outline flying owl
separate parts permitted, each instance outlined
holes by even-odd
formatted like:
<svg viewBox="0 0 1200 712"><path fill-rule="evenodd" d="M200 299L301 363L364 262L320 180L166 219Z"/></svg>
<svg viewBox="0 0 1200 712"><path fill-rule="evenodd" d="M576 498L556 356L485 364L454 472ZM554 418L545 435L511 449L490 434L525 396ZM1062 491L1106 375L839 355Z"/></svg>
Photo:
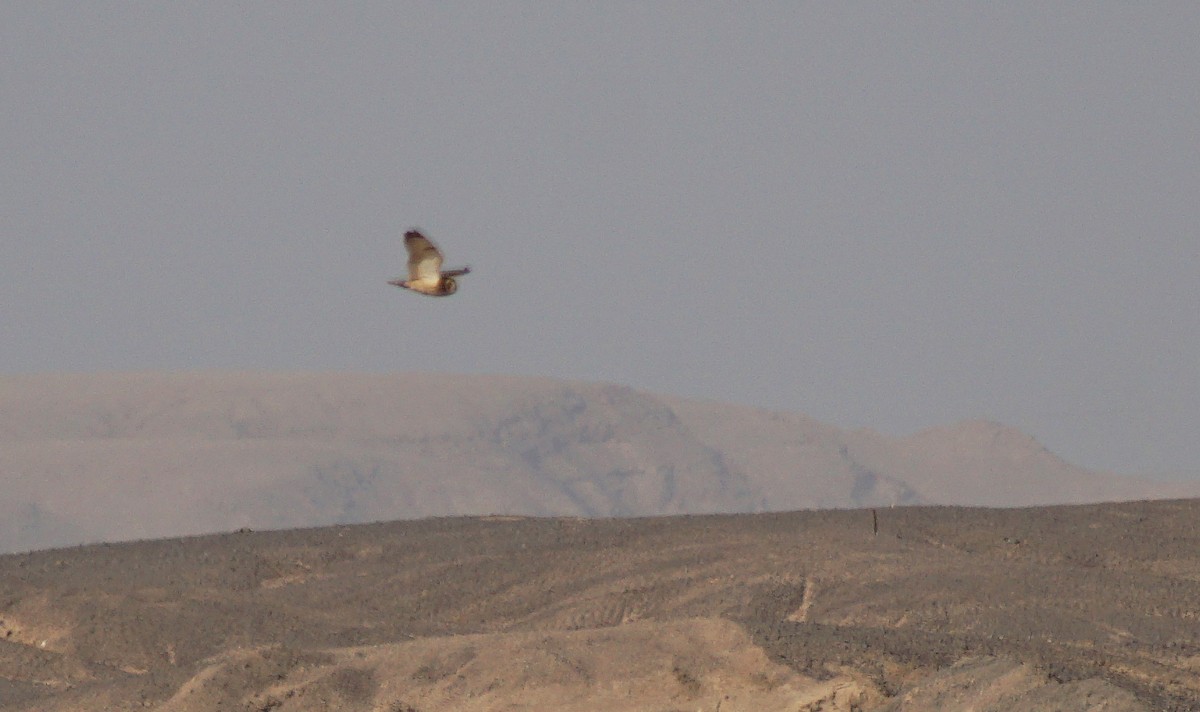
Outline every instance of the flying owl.
<svg viewBox="0 0 1200 712"><path fill-rule="evenodd" d="M408 255L408 278L389 281L389 284L431 296L447 296L457 292L457 283L453 278L470 272L469 267L444 271L440 270L443 260L442 252L417 230L409 230L403 238Z"/></svg>

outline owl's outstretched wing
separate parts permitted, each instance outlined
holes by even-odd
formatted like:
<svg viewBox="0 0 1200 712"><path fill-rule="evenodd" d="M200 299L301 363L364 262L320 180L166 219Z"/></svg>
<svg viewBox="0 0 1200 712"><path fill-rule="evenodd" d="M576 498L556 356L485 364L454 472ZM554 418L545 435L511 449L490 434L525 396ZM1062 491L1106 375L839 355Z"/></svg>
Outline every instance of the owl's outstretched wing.
<svg viewBox="0 0 1200 712"><path fill-rule="evenodd" d="M409 230L404 237L404 242L409 258L407 263L410 282L431 282L436 283L440 278L440 271L443 259L442 255L436 246L419 232L415 230Z"/></svg>

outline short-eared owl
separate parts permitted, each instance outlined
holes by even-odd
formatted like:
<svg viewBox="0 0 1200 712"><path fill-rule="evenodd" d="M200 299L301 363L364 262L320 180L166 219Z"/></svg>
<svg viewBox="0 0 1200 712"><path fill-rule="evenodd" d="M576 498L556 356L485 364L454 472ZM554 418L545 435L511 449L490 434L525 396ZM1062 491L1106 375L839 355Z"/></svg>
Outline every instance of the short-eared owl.
<svg viewBox="0 0 1200 712"><path fill-rule="evenodd" d="M447 296L457 292L457 283L453 278L470 272L469 267L445 271L441 270L443 256L437 247L417 230L410 230L403 236L408 255L408 278L390 281L389 284L431 296Z"/></svg>

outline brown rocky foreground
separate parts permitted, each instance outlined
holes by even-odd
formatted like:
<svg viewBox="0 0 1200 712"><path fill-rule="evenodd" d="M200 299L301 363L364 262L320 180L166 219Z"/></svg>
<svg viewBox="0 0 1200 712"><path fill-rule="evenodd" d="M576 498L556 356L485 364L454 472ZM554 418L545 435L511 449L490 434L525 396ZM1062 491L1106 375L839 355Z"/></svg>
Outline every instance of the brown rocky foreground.
<svg viewBox="0 0 1200 712"><path fill-rule="evenodd" d="M120 710L206 711L370 710L377 712L468 710L1197 710L1200 703L1200 500L1001 510L942 507L879 509L876 535L870 510L630 519L453 518L87 546L0 557L0 710Z"/></svg>

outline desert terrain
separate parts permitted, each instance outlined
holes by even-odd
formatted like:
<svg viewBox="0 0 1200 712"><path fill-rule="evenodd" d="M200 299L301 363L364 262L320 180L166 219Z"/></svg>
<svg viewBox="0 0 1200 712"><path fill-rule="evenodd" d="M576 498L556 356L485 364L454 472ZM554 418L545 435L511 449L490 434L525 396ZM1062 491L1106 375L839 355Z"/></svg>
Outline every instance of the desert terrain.
<svg viewBox="0 0 1200 712"><path fill-rule="evenodd" d="M157 538L250 528L289 528L436 516L497 514L595 517L754 512L924 504L1018 506L1200 496L1198 485L1168 485L1082 469L1062 460L1028 435L996 422L972 421L938 427L902 437L838 428L801 415L651 394L620 386L523 377L410 374L202 372L0 376L0 553L104 541Z"/></svg>
<svg viewBox="0 0 1200 712"><path fill-rule="evenodd" d="M755 710L828 711L1200 710L1200 501L1178 500L1038 508L896 507L876 510L849 510L618 519L459 517L93 545L0 556L0 707L8 712L151 709L166 712L349 710L400 712L439 710Z"/></svg>

